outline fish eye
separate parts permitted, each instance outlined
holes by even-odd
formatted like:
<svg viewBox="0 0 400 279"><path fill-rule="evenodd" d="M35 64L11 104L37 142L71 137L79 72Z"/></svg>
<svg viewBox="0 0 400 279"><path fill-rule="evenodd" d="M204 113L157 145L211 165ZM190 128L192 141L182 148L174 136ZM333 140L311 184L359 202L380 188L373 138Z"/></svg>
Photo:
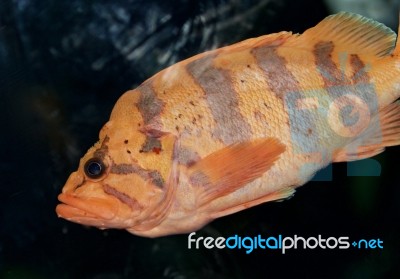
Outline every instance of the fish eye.
<svg viewBox="0 0 400 279"><path fill-rule="evenodd" d="M92 158L85 163L84 170L85 174L90 178L95 179L99 178L104 174L105 170L105 166L103 162L100 159L96 158Z"/></svg>

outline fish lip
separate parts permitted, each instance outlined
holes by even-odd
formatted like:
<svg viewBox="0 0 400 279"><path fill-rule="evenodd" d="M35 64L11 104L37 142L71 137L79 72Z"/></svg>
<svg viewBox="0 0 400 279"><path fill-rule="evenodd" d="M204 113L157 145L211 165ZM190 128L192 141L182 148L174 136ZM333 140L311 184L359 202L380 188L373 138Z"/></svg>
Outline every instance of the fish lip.
<svg viewBox="0 0 400 279"><path fill-rule="evenodd" d="M89 213L80 209L67 204L62 203L57 205L56 210L58 217L63 218L70 221L74 221L78 223L82 223L82 218L89 219L97 219L97 216Z"/></svg>
<svg viewBox="0 0 400 279"><path fill-rule="evenodd" d="M116 205L104 199L96 198L79 198L70 194L62 193L58 195L58 200L62 203L56 206L56 211L58 216L64 218L68 220L81 219L93 218L97 219L110 220L115 218L117 211L118 207L114 206Z"/></svg>

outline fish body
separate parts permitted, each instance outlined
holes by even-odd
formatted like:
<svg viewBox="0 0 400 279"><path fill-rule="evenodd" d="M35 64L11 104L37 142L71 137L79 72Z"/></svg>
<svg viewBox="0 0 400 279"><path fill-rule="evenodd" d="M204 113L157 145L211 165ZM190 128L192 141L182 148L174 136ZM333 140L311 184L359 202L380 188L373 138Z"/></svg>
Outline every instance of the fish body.
<svg viewBox="0 0 400 279"><path fill-rule="evenodd" d="M100 131L99 140L81 160L78 170L71 174L59 197L61 203L56 210L59 216L71 221L101 228L120 228L141 236L153 237L194 231L215 219L265 202L285 199L293 195L296 188L310 180L317 171L332 162L350 161L371 157L383 151L385 146L400 145L400 108L398 103L400 79L399 48L395 45L396 34L383 25L358 15L343 12L326 18L316 26L307 30L302 35L283 32L246 40L236 44L200 54L178 63L156 74L137 88L123 94L117 102L108 121Z"/></svg>

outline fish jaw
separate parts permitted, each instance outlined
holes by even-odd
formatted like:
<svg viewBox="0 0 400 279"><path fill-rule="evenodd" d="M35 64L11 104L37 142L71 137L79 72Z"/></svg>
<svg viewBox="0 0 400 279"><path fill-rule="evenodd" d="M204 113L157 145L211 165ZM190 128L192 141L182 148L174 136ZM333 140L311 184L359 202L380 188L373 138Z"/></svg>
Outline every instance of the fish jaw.
<svg viewBox="0 0 400 279"><path fill-rule="evenodd" d="M152 238L161 237L171 235L183 234L188 233L199 230L207 224L214 220L213 216L206 211L200 211L193 208L192 209L184 208L174 205L172 205L173 209L170 210L162 221L155 225L153 223L149 226L145 223L140 224L130 227L126 229L128 232L137 236Z"/></svg>
<svg viewBox="0 0 400 279"><path fill-rule="evenodd" d="M57 205L56 210L58 217L63 218L69 221L85 225L95 226L101 228L126 228L132 226L134 223L131 209L125 204L121 203L117 198L108 194L104 190L103 183L99 182L95 182L95 183L85 180L84 175L78 171L71 174L58 198L61 204Z"/></svg>
<svg viewBox="0 0 400 279"><path fill-rule="evenodd" d="M127 229L133 226L143 226L144 222L146 228L151 228L153 224L157 224L162 221L164 215L158 213L157 208L161 208L158 203L165 200L159 196L163 193L157 188L153 191L149 191L144 195L142 194L140 201L131 196L127 193L121 192L117 186L112 186L119 181L114 181L110 175L110 181L107 178L95 181L86 178L80 170L78 170L70 175L58 198L61 204L57 205L56 210L58 217L83 225L94 226L103 229L111 228L120 229ZM136 189L140 188L139 182L136 186ZM155 205L153 207L148 205Z"/></svg>
<svg viewBox="0 0 400 279"><path fill-rule="evenodd" d="M61 193L58 198L61 204L57 205L56 212L58 216L72 222L102 228L127 228L133 224L130 211L125 205L120 203L117 199L113 199L112 197L102 198L93 197L85 198L78 197L70 194Z"/></svg>
<svg viewBox="0 0 400 279"><path fill-rule="evenodd" d="M71 220L75 218L86 217L95 217L100 218L106 220L110 220L114 218L116 214L117 209L116 204L106 200L97 198L92 198L84 199L78 198L72 195L62 193L58 197L59 201L63 204L58 205L56 209L57 214L61 217L66 219Z"/></svg>

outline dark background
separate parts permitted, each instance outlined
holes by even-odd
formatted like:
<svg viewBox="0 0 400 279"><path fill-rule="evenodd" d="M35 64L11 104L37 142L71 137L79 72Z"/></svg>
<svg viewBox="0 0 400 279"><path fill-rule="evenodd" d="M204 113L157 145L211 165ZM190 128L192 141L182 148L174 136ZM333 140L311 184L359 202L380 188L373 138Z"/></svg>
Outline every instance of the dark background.
<svg viewBox="0 0 400 279"><path fill-rule="evenodd" d="M174 236L152 239L141 238L119 230L102 231L77 225L57 218L54 210L57 203L57 196L70 173L76 169L80 158L97 139L100 128L107 120L114 104L121 94L167 66L202 51L236 42L247 38L284 30L302 32L333 12L335 8L320 1L257 1L253 0L163 1L126 0L100 1L0 0L0 112L1 118L0 159L0 278L89 278L102 279L137 278L400 278L400 252L399 229L400 213L398 172L400 147L393 147L375 158L383 166L380 177L346 177L346 163L336 164L332 167L333 182L311 182L298 190L294 198L281 203L267 203L215 221L199 232L197 236L264 235L304 236L349 236L352 240L378 238L384 241L384 249L312 250L291 250L282 256L279 251L257 250L246 256L245 250L213 249L187 250L187 235ZM396 31L398 9L387 6L394 1L375 1L386 3L387 14L380 18ZM365 5L364 13L375 15L381 10Z"/></svg>

